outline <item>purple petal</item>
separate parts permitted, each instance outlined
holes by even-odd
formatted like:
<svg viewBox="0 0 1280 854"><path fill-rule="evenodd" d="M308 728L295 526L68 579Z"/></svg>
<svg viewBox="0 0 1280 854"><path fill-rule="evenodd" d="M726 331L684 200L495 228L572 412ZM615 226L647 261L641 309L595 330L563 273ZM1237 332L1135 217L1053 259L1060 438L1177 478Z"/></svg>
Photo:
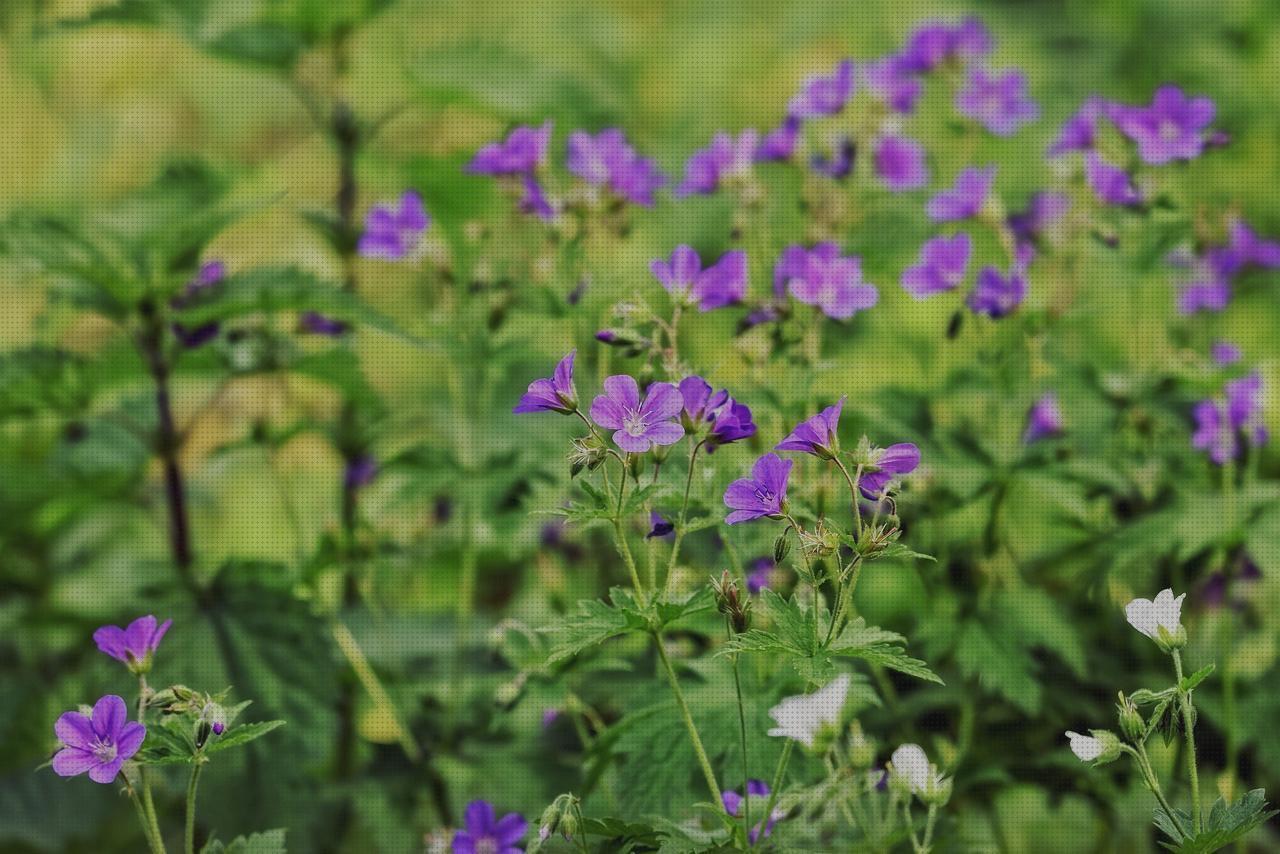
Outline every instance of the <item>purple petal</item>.
<svg viewBox="0 0 1280 854"><path fill-rule="evenodd" d="M675 444L685 435L684 428L676 422L665 422L648 428L644 436L655 445L665 446Z"/></svg>
<svg viewBox="0 0 1280 854"><path fill-rule="evenodd" d="M95 734L104 740L109 739L114 740L127 720L128 713L125 701L117 695L105 695L97 701L92 712L91 721Z"/></svg>
<svg viewBox="0 0 1280 854"><path fill-rule="evenodd" d="M95 765L89 769L88 774L89 778L93 781L100 784L111 784L116 778L125 760L118 755L115 759L107 763Z"/></svg>
<svg viewBox="0 0 1280 854"><path fill-rule="evenodd" d="M498 843L505 846L513 845L521 840L527 831L528 823L522 816L516 813L509 813L501 818L494 827L493 836Z"/></svg>
<svg viewBox="0 0 1280 854"><path fill-rule="evenodd" d="M636 436L623 429L619 429L613 435L613 440L621 449L630 453L642 453L648 451L651 445L648 434Z"/></svg>
<svg viewBox="0 0 1280 854"><path fill-rule="evenodd" d="M128 658L126 654L126 635L124 630L116 626L102 626L94 632L93 638L98 647L103 653L124 663L128 663Z"/></svg>
<svg viewBox="0 0 1280 854"><path fill-rule="evenodd" d="M464 811L464 824L468 832L475 836L483 836L491 834L495 825L496 815L492 804L483 800L476 800L469 803Z"/></svg>
<svg viewBox="0 0 1280 854"><path fill-rule="evenodd" d="M649 386L645 400L639 411L647 421L670 419L679 414L683 406L683 398L675 386L669 383L659 382Z"/></svg>
<svg viewBox="0 0 1280 854"><path fill-rule="evenodd" d="M140 748L145 738L146 732L145 726L137 722L128 722L122 729L116 741L117 757L123 761L132 758Z"/></svg>
<svg viewBox="0 0 1280 854"><path fill-rule="evenodd" d="M97 765L98 761L95 755L88 751L72 747L68 747L61 750L53 757L52 766L55 773L63 777L72 777L84 773Z"/></svg>
<svg viewBox="0 0 1280 854"><path fill-rule="evenodd" d="M630 410L635 410L639 408L640 402L639 386L634 377L624 374L611 376L605 379L603 385L606 395L620 406Z"/></svg>
<svg viewBox="0 0 1280 854"><path fill-rule="evenodd" d="M91 721L80 712L70 711L61 715L55 723L55 733L62 744L68 747L89 749L96 737Z"/></svg>

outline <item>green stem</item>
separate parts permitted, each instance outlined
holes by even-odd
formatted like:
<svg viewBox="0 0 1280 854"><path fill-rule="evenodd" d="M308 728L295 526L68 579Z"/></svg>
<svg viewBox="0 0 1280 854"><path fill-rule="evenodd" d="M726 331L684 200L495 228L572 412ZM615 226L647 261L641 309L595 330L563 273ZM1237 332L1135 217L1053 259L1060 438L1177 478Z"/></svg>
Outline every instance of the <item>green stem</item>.
<svg viewBox="0 0 1280 854"><path fill-rule="evenodd" d="M924 837L922 844L922 850L926 852L930 851L934 829L937 817L938 808L936 804L929 806Z"/></svg>
<svg viewBox="0 0 1280 854"><path fill-rule="evenodd" d="M858 486L860 482L864 467L860 464L857 469L855 475L851 477L847 468L838 457L833 457L834 461L844 477L849 488L851 505L855 522L855 539L861 543L863 528L860 508L858 500Z"/></svg>
<svg viewBox="0 0 1280 854"><path fill-rule="evenodd" d="M126 783L129 798L134 805L150 850L154 854L167 854L166 849L155 825L150 819L142 802L131 784Z"/></svg>
<svg viewBox="0 0 1280 854"><path fill-rule="evenodd" d="M627 477L627 467L625 461L619 458L622 465L621 475L618 493L617 508L612 519L617 546L629 571L634 589L638 597L643 601L644 595L644 590L635 561L626 538L625 531L622 522L622 508L624 500Z"/></svg>
<svg viewBox="0 0 1280 854"><path fill-rule="evenodd" d="M732 666L740 729L740 745L742 757L743 773L743 785L746 786L750 776L748 756L748 746L745 713L739 669L739 656L735 654L732 658ZM749 840L751 821L750 798L744 787L743 806L744 840ZM731 637L733 633L732 627L725 621Z"/></svg>
<svg viewBox="0 0 1280 854"><path fill-rule="evenodd" d="M185 854L195 854L195 825L196 803L198 783L203 767L203 762L197 761L192 770L187 790L185 825Z"/></svg>
<svg viewBox="0 0 1280 854"><path fill-rule="evenodd" d="M1172 650L1178 687L1179 701L1182 712L1187 751L1187 763L1192 795L1192 814L1194 831L1197 836L1201 832L1202 824L1200 793L1195 742L1193 727L1194 723L1190 693L1182 690L1183 671L1180 650Z"/></svg>
<svg viewBox="0 0 1280 854"><path fill-rule="evenodd" d="M795 742L788 738L785 742L782 753L777 764L772 782L769 798L766 805L765 816L765 827L772 814L777 802L784 777L791 757ZM756 845L752 844L752 851ZM760 839L764 838L762 833Z"/></svg>
<svg viewBox="0 0 1280 854"><path fill-rule="evenodd" d="M151 790L149 777L144 766L140 771L140 778L142 782L142 803L153 835L163 849L162 834L160 830Z"/></svg>
<svg viewBox="0 0 1280 854"><path fill-rule="evenodd" d="M716 807L724 811L722 794L717 782L707 754L674 670L658 633L654 633L653 637L656 648L667 675L669 683L676 698L708 788Z"/></svg>
<svg viewBox="0 0 1280 854"><path fill-rule="evenodd" d="M1177 830L1185 837L1189 835L1179 820L1177 814L1167 799L1151 765L1150 760L1143 745L1139 745L1136 751L1127 747L1122 748L1133 755L1148 787L1172 822Z"/></svg>
<svg viewBox="0 0 1280 854"><path fill-rule="evenodd" d="M687 476L682 505L676 530L675 538L669 559L663 588L669 591L669 588L685 532L688 506L697 453L705 442L701 441L691 446Z"/></svg>
<svg viewBox="0 0 1280 854"><path fill-rule="evenodd" d="M915 854L923 854L924 850L918 840L910 807L910 800L904 800L902 807L903 815L905 824L908 831L912 849Z"/></svg>

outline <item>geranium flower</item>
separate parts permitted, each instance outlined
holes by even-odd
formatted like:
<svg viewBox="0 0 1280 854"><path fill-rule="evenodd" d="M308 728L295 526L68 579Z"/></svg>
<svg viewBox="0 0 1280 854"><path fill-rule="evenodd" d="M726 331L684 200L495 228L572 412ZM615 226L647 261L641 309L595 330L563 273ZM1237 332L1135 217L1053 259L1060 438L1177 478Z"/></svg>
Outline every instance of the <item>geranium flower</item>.
<svg viewBox="0 0 1280 854"><path fill-rule="evenodd" d="M715 263L705 269L701 268L701 259L694 249L686 245L676 247L669 260L657 259L651 262L651 272L675 299L695 305L703 312L740 302L744 298L748 282L747 257L743 250L733 250L725 254Z"/></svg>
<svg viewBox="0 0 1280 854"><path fill-rule="evenodd" d="M401 195L397 206L385 205L374 205L366 215L364 231L358 241L357 250L361 256L392 261L399 260L411 255L419 246L423 235L429 227L431 220L418 193L409 189Z"/></svg>
<svg viewBox="0 0 1280 854"><path fill-rule="evenodd" d="M793 464L792 460L784 460L771 452L760 458L754 465L751 478L738 479L730 484L724 495L724 503L732 512L726 518L726 523L730 525L766 517L777 517L782 516L790 470Z"/></svg>
<svg viewBox="0 0 1280 854"><path fill-rule="evenodd" d="M858 483L859 489L868 500L877 500L895 477L911 473L918 467L920 460L920 452L917 446L911 443L898 443L878 451L874 457L872 465L865 470Z"/></svg>
<svg viewBox="0 0 1280 854"><path fill-rule="evenodd" d="M972 243L968 233L960 232L951 237L941 236L930 239L921 247L918 264L905 270L901 279L902 288L917 299L924 299L934 294L954 289L964 280L972 250Z"/></svg>
<svg viewBox="0 0 1280 854"><path fill-rule="evenodd" d="M1016 262L1008 275L1003 275L994 267L984 267L977 275L974 286L966 300L968 307L976 314L984 314L994 319L1006 316L1019 306L1027 295L1027 282L1025 276L1025 262Z"/></svg>
<svg viewBox="0 0 1280 854"><path fill-rule="evenodd" d="M985 204L996 174L996 166L992 165L985 168L967 167L960 172L951 188L939 192L928 202L927 211L930 218L938 222L961 220L976 216L981 211Z"/></svg>
<svg viewBox="0 0 1280 854"><path fill-rule="evenodd" d="M1064 421L1060 405L1056 395L1050 392L1042 396L1030 409L1028 415L1028 421L1023 437L1023 443L1030 443L1059 434L1064 428Z"/></svg>
<svg viewBox="0 0 1280 854"><path fill-rule="evenodd" d="M457 831L452 842L452 854L521 854L518 844L527 832L528 823L519 813L510 813L498 819L493 805L487 801L477 800L468 804L464 813L464 829Z"/></svg>
<svg viewBox="0 0 1280 854"><path fill-rule="evenodd" d="M856 256L842 256L838 244L824 241L808 251L801 245L787 246L775 267L775 291L780 294L785 291L800 302L818 307L826 316L837 319L847 319L858 311L874 306L878 300L878 290L862 280L860 259Z"/></svg>
<svg viewBox="0 0 1280 854"><path fill-rule="evenodd" d="M521 126L514 128L505 140L487 144L478 151L468 165L467 170L475 174L500 175L515 175L532 174L546 164L548 150L554 122L548 121L539 127Z"/></svg>
<svg viewBox="0 0 1280 854"><path fill-rule="evenodd" d="M1128 172L1105 161L1095 151L1088 151L1085 156L1085 178L1098 199L1106 204L1121 206L1135 206L1142 203L1143 197L1141 192L1134 184Z"/></svg>
<svg viewBox="0 0 1280 854"><path fill-rule="evenodd" d="M594 136L584 131L573 131L567 141L567 169L593 186L609 186L616 195L638 205L653 206L655 191L665 184L667 178L658 172L654 161L639 155L619 128L607 128Z"/></svg>
<svg viewBox="0 0 1280 854"><path fill-rule="evenodd" d="M1037 118L1038 106L1030 97L1027 91L1027 77L1021 70L1011 69L994 75L979 67L970 68L967 86L956 94L956 109L963 115L981 124L992 133L999 136L1011 136L1021 127Z"/></svg>
<svg viewBox="0 0 1280 854"><path fill-rule="evenodd" d="M1059 156L1074 151L1087 151L1093 148L1096 141L1098 120L1105 116L1106 103L1099 97L1095 95L1086 99L1077 112L1064 123L1055 142L1049 147L1047 154L1051 157Z"/></svg>
<svg viewBox="0 0 1280 854"><path fill-rule="evenodd" d="M750 174L751 166L759 147L759 133L753 129L746 129L736 138L726 132L718 132L706 148L696 151L686 162L683 181L676 189L675 194L679 199L692 194L709 194L715 192L724 180Z"/></svg>
<svg viewBox="0 0 1280 854"><path fill-rule="evenodd" d="M89 716L73 710L62 714L55 723L55 732L63 747L52 759L52 768L58 776L71 777L87 772L90 779L96 783L109 784L115 780L124 763L137 753L145 737L146 729L141 723L127 721L128 713L124 699L115 695L105 695L98 700Z"/></svg>
<svg viewBox="0 0 1280 854"><path fill-rule="evenodd" d="M761 139L754 158L759 161L784 161L791 158L799 138L799 132L802 124L800 119L793 116L787 116L781 125L767 132Z"/></svg>
<svg viewBox="0 0 1280 854"><path fill-rule="evenodd" d="M908 63L899 55L890 55L863 66L863 77L868 88L876 98L891 110L901 113L911 113L914 109L916 102L923 91L923 85L920 79L912 74Z"/></svg>
<svg viewBox="0 0 1280 854"><path fill-rule="evenodd" d="M159 624L155 616L149 615L133 620L126 629L112 625L102 626L94 632L93 638L100 651L124 663L134 672L144 673L150 670L153 654L172 623L171 618Z"/></svg>
<svg viewBox="0 0 1280 854"><path fill-rule="evenodd" d="M788 810L776 806L767 821L758 824L749 831L749 840L752 845L756 844L761 835L767 838L778 821L786 817ZM734 790L727 790L722 793L722 803L726 813L735 818L741 817L743 813L743 803L746 798ZM756 779L749 779L746 786L747 797L767 798L771 790L766 782Z"/></svg>
<svg viewBox="0 0 1280 854"><path fill-rule="evenodd" d="M1157 89L1149 106L1110 105L1109 115L1120 131L1136 143L1139 155L1144 162L1151 165L1161 165L1172 161L1193 159L1201 154L1206 143L1205 130L1215 117L1216 109L1213 101L1206 97L1188 98L1178 86L1164 85Z"/></svg>
<svg viewBox="0 0 1280 854"><path fill-rule="evenodd" d="M853 94L855 82L854 65L852 60L846 59L839 62L830 75L811 77L804 82L799 93L793 98L788 107L788 115L800 119L805 119L833 115L840 112Z"/></svg>
<svg viewBox="0 0 1280 854"><path fill-rule="evenodd" d="M838 424L846 397L841 397L838 402L797 425L789 435L776 446L775 450L804 452L825 459L833 458L838 447Z"/></svg>
<svg viewBox="0 0 1280 854"><path fill-rule="evenodd" d="M1115 734L1105 730L1091 730L1089 736L1070 731L1065 733L1072 751L1080 761L1101 764L1112 761L1120 756L1121 749L1119 740Z"/></svg>
<svg viewBox="0 0 1280 854"><path fill-rule="evenodd" d="M1180 635L1186 636L1180 621L1182 604L1186 593L1174 597L1171 589L1166 588L1159 593L1154 601L1142 598L1132 600L1125 606L1126 620L1138 631L1165 647L1176 642Z"/></svg>
<svg viewBox="0 0 1280 854"><path fill-rule="evenodd" d="M768 731L769 736L790 738L809 748L813 747L817 736L824 727L835 727L839 722L851 682L849 674L841 674L828 684L812 694L787 697L768 711L778 725Z"/></svg>
<svg viewBox="0 0 1280 854"><path fill-rule="evenodd" d="M541 411L552 411L569 415L577 409L577 398L573 378L573 373L576 349L570 351L558 364L551 378L537 379L528 386L527 390L512 412L525 413Z"/></svg>
<svg viewBox="0 0 1280 854"><path fill-rule="evenodd" d="M891 191L902 192L920 188L929 181L929 173L925 160L924 148L918 142L906 137L889 135L881 138L877 145L873 156L876 173Z"/></svg>
<svg viewBox="0 0 1280 854"><path fill-rule="evenodd" d="M648 451L652 445L666 446L677 443L684 435L684 427L672 420L681 411L682 399L676 387L668 383L655 383L649 386L644 401L640 400L638 382L629 375L614 375L604 381L605 394L596 397L592 403L590 413L592 420L601 426L614 430L613 441L624 451L636 453Z"/></svg>

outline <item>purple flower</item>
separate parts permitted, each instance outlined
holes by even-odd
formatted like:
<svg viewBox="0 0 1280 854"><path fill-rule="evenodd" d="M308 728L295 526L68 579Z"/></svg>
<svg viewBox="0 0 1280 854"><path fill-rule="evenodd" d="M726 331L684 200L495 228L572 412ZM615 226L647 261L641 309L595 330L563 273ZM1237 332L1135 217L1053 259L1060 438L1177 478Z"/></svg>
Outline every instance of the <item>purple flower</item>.
<svg viewBox="0 0 1280 854"><path fill-rule="evenodd" d="M361 488L371 483L376 476L379 470L377 459L371 455L365 454L354 459L348 464L344 477L344 487L352 490Z"/></svg>
<svg viewBox="0 0 1280 854"><path fill-rule="evenodd" d="M390 261L399 260L409 255L419 246L421 238L429 226L431 220L418 193L408 190L401 195L398 207L393 208L389 205L374 205L366 216L364 231L358 242L357 250L360 255L367 258L376 258Z"/></svg>
<svg viewBox="0 0 1280 854"><path fill-rule="evenodd" d="M712 387L700 376L690 376L681 381L679 388L683 403L682 422L687 434L698 435L705 424L709 428L705 440L709 452L713 452L717 447L747 438L755 434L756 430L750 408L730 398L726 389L712 394Z"/></svg>
<svg viewBox="0 0 1280 854"><path fill-rule="evenodd" d="M953 186L936 194L928 203L927 212L931 219L940 222L960 220L976 216L984 206L996 175L996 166L992 165L985 168L965 167L956 178Z"/></svg>
<svg viewBox="0 0 1280 854"><path fill-rule="evenodd" d="M802 85L800 92L793 98L788 107L788 115L800 119L805 119L833 115L840 112L853 94L855 82L854 67L852 60L846 59L838 63L836 67L830 75L809 77Z"/></svg>
<svg viewBox="0 0 1280 854"><path fill-rule="evenodd" d="M339 337L348 331L349 325L343 321L327 317L317 312L307 311L302 314L299 319L299 331L333 337Z"/></svg>
<svg viewBox="0 0 1280 854"><path fill-rule="evenodd" d="M916 445L909 443L898 443L882 449L874 459L874 464L865 470L858 483L859 488L865 498L872 500L879 499L895 477L911 473L918 467L920 460L920 452Z"/></svg>
<svg viewBox="0 0 1280 854"><path fill-rule="evenodd" d="M1018 243L1033 243L1066 214L1071 205L1071 198L1063 192L1041 191L1032 196L1025 211L1012 213L1007 218L1007 224Z"/></svg>
<svg viewBox="0 0 1280 854"><path fill-rule="evenodd" d="M686 162L683 182L675 189L675 194L679 199L692 194L709 194L715 192L723 180L748 175L759 146L759 133L753 129L746 129L736 138L723 131L717 133L706 148L696 151Z"/></svg>
<svg viewBox="0 0 1280 854"><path fill-rule="evenodd" d="M1079 110L1063 124L1057 139L1049 148L1047 153L1052 158L1072 151L1087 151L1094 147L1097 131L1097 121L1105 115L1105 102L1097 96L1090 96L1083 103Z"/></svg>
<svg viewBox="0 0 1280 854"><path fill-rule="evenodd" d="M620 129L608 128L593 136L584 131L574 131L568 138L567 169L593 186L610 186L617 195L639 205L651 207L654 203L654 192L667 181L659 172L651 159L640 157Z"/></svg>
<svg viewBox="0 0 1280 854"><path fill-rule="evenodd" d="M54 727L58 739L64 746L52 759L52 769L61 777L72 777L87 772L91 780L100 784L110 784L115 780L124 762L136 754L144 740L146 729L141 723L128 721L128 712L124 699L115 695L106 695L99 699L88 717L77 711L64 712L57 720Z"/></svg>
<svg viewBox="0 0 1280 854"><path fill-rule="evenodd" d="M187 349L194 349L202 346L217 337L220 330L220 324L216 321L211 321L189 330L185 325L177 323L172 324L172 330L181 345Z"/></svg>
<svg viewBox="0 0 1280 854"><path fill-rule="evenodd" d="M853 171L857 149L854 140L849 135L843 135L836 140L835 148L828 154L822 153L817 153L812 156L810 163L815 172L837 180L841 180L847 177Z"/></svg>
<svg viewBox="0 0 1280 854"><path fill-rule="evenodd" d="M135 620L123 629L113 625L102 626L94 632L93 638L100 651L126 664L134 672L147 672L150 668L152 655L172 623L171 619L159 624L154 616L148 615Z"/></svg>
<svg viewBox="0 0 1280 854"><path fill-rule="evenodd" d="M709 267L702 269L700 257L695 250L685 244L674 250L669 260L657 259L651 262L651 270L660 283L678 300L697 305L703 312L740 302L745 295L748 282L746 253L741 250L731 250Z"/></svg>
<svg viewBox="0 0 1280 854"><path fill-rule="evenodd" d="M910 37L902 53L902 60L908 69L918 72L927 72L948 60L955 58L968 62L983 57L993 49L993 43L990 33L980 21L974 18L969 18L956 25L934 22L927 23L916 29Z"/></svg>
<svg viewBox="0 0 1280 854"><path fill-rule="evenodd" d="M1111 119L1122 132L1136 143L1140 157L1146 164L1159 165L1176 160L1190 160L1200 155L1206 143L1204 131L1214 118L1216 109L1213 101L1206 97L1188 98L1178 86L1165 85L1157 88L1150 106L1112 105L1109 111Z"/></svg>
<svg viewBox="0 0 1280 854"><path fill-rule="evenodd" d="M1134 186L1131 176L1124 170L1106 162L1095 151L1088 151L1085 156L1085 178L1098 199L1107 204L1126 206L1135 206L1142 203L1143 197L1140 191Z"/></svg>
<svg viewBox="0 0 1280 854"><path fill-rule="evenodd" d="M1242 220L1234 219L1229 226L1229 246L1233 268L1229 271L1234 273L1250 264L1265 268L1280 268L1280 242L1264 240Z"/></svg>
<svg viewBox="0 0 1280 854"><path fill-rule="evenodd" d="M1028 415L1028 422L1023 437L1023 442L1028 444L1046 438L1060 434L1064 428L1064 421L1060 405L1057 397L1054 393L1050 392L1042 396L1030 409Z"/></svg>
<svg viewBox="0 0 1280 854"><path fill-rule="evenodd" d="M1266 443L1268 434L1262 422L1262 400L1263 384L1260 374L1255 373L1226 383L1224 389L1227 405L1228 421L1232 429L1245 434L1251 443L1258 447Z"/></svg>
<svg viewBox="0 0 1280 854"><path fill-rule="evenodd" d="M762 590L771 586L776 565L771 557L761 557L752 562L747 578L747 588L750 596L758 596Z"/></svg>
<svg viewBox="0 0 1280 854"><path fill-rule="evenodd" d="M904 271L901 281L903 288L919 301L934 294L956 288L964 279L972 251L971 239L967 233L960 232L951 237L939 236L929 240L921 247L918 264Z"/></svg>
<svg viewBox="0 0 1280 854"><path fill-rule="evenodd" d="M1210 274L1207 278L1197 280L1184 285L1179 295L1178 306L1180 313L1189 315L1203 310L1219 312L1225 309L1230 302L1231 294L1230 283L1224 279Z"/></svg>
<svg viewBox="0 0 1280 854"><path fill-rule="evenodd" d="M1238 453L1238 444L1235 433L1230 427L1226 416L1213 400L1206 400L1198 403L1192 412L1196 422L1196 429L1192 436L1192 444L1194 448L1207 451L1211 460L1218 465L1223 465L1236 457Z"/></svg>
<svg viewBox="0 0 1280 854"><path fill-rule="evenodd" d="M911 113L924 88L921 80L912 74L908 65L900 56L890 55L863 66L865 83L874 96L890 109L900 113Z"/></svg>
<svg viewBox="0 0 1280 854"><path fill-rule="evenodd" d="M973 289L967 298L967 304L974 313L987 315L994 319L1006 316L1021 304L1027 294L1027 285L1024 266L1016 263L1007 276L1003 275L994 267L985 267L978 273Z"/></svg>
<svg viewBox="0 0 1280 854"><path fill-rule="evenodd" d="M467 170L474 174L501 175L514 175L531 174L545 164L553 126L550 120L539 127L521 126L514 128L505 140L487 144L480 149L467 166Z"/></svg>
<svg viewBox="0 0 1280 854"><path fill-rule="evenodd" d="M984 69L975 67L970 70L967 87L956 94L956 108L961 114L981 124L994 134L1007 137L1013 134L1023 125L1034 120L1038 115L1038 106L1027 94L1027 80L1024 73L1015 69L1006 70L997 76L990 74Z"/></svg>
<svg viewBox="0 0 1280 854"><path fill-rule="evenodd" d="M628 452L646 452L654 445L673 445L684 436L684 427L672 420L681 412L682 398L676 387L668 383L654 383L648 389L643 404L640 399L638 383L630 375L616 375L605 379L604 386L605 394L595 397L590 409L591 418L599 425L614 430L613 439L620 448Z"/></svg>
<svg viewBox="0 0 1280 854"><path fill-rule="evenodd" d="M674 534L675 524L662 516L657 511L650 511L651 530L645 535L645 539L658 538L671 538Z"/></svg>
<svg viewBox="0 0 1280 854"><path fill-rule="evenodd" d="M1222 341L1216 341L1211 348L1211 356L1216 363L1221 366L1228 366L1239 362L1243 357L1243 353L1240 347L1232 342Z"/></svg>
<svg viewBox="0 0 1280 854"><path fill-rule="evenodd" d="M521 179L523 190L518 206L521 212L533 215L545 221L553 219L556 214L556 209L546 194L540 182L531 174L524 174Z"/></svg>
<svg viewBox="0 0 1280 854"><path fill-rule="evenodd" d="M774 269L775 291L779 294L786 292L800 302L818 307L826 316L838 319L847 319L859 311L874 306L878 300L878 290L862 280L860 259L856 256L842 256L837 244L824 241L809 251L799 245L787 246Z"/></svg>
<svg viewBox="0 0 1280 854"><path fill-rule="evenodd" d="M789 435L776 446L775 450L788 451L797 451L814 455L824 459L833 459L838 448L838 425L845 400L842 396L837 403L797 425Z"/></svg>
<svg viewBox="0 0 1280 854"><path fill-rule="evenodd" d="M783 514L788 480L793 461L782 459L772 452L758 459L752 470L752 477L734 480L725 491L724 503L732 512L726 518L726 523L730 525L766 517L777 517Z"/></svg>
<svg viewBox="0 0 1280 854"><path fill-rule="evenodd" d="M199 297L211 289L226 277L227 271L224 262L216 259L202 264L193 278L187 282L182 292L171 299L170 304L178 310L189 306Z"/></svg>
<svg viewBox="0 0 1280 854"><path fill-rule="evenodd" d="M573 372L576 349L570 351L557 365L552 377L539 379L531 383L513 411L518 414L542 411L551 411L569 415L577 409L577 398L573 378Z"/></svg>
<svg viewBox="0 0 1280 854"><path fill-rule="evenodd" d="M760 823L750 831L749 838L752 845L756 844L763 829L763 836L768 837L779 819L786 818L787 810L775 806L773 813L766 822ZM742 816L744 797L735 790L727 790L722 793L722 804L727 814L736 818ZM751 779L747 781L746 791L748 797L767 798L770 793L770 788L763 780Z"/></svg>
<svg viewBox="0 0 1280 854"><path fill-rule="evenodd" d="M781 125L765 134L761 140L755 155L756 161L782 161L789 160L793 154L798 141L801 124L801 120L792 116L787 116Z"/></svg>
<svg viewBox="0 0 1280 854"><path fill-rule="evenodd" d="M885 136L878 143L874 153L874 164L876 172L890 190L900 192L916 189L925 185L929 179L929 174L925 159L925 151L919 143L909 138L898 136Z"/></svg>
<svg viewBox="0 0 1280 854"><path fill-rule="evenodd" d="M452 844L453 854L521 854L518 844L527 831L527 822L519 813L510 813L498 819L493 805L487 801L477 800L468 804L464 812L464 829L456 832Z"/></svg>

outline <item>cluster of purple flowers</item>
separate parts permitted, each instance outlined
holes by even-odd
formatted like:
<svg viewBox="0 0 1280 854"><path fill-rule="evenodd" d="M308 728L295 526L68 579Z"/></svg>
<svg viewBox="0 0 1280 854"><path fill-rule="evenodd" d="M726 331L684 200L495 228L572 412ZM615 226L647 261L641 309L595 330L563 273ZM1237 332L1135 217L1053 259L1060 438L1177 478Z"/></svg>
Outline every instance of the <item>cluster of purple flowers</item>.
<svg viewBox="0 0 1280 854"><path fill-rule="evenodd" d="M727 390L716 391L700 376L688 376L677 385L660 381L650 384L642 397L638 382L631 375L621 374L608 377L603 384L604 393L594 398L589 409L590 420L596 425L613 431L612 439L620 449L629 453L644 453L652 448L673 445L688 435L696 438L710 450L751 437L756 431L750 408L729 396ZM545 411L580 415L573 375L575 351L571 351L558 365L552 377L534 380L513 411L518 414ZM666 534L660 530L655 536Z"/></svg>
<svg viewBox="0 0 1280 854"><path fill-rule="evenodd" d="M748 283L747 254L740 250L730 251L709 267L703 269L700 257L694 249L686 245L679 245L668 259L655 259L650 263L653 274L668 292L678 301L695 305L703 312L741 302L745 296Z"/></svg>
<svg viewBox="0 0 1280 854"><path fill-rule="evenodd" d="M1250 268L1280 269L1280 242L1263 239L1241 219L1233 219L1228 225L1228 238L1225 244L1208 246L1197 255L1186 251L1171 254L1169 261L1175 266L1189 271L1187 278L1182 285L1178 300L1179 311L1184 314L1193 314L1202 311L1223 311L1231 300L1233 279Z"/></svg>
<svg viewBox="0 0 1280 854"><path fill-rule="evenodd" d="M1135 146L1138 157L1145 164L1154 166L1197 158L1209 144L1219 144L1224 138L1208 130L1216 111L1213 101L1203 96L1189 97L1177 86L1167 85L1157 88L1150 105L1130 105L1109 101L1095 95L1087 98L1078 111L1065 122L1053 144L1048 149L1049 156L1058 157L1074 152L1083 153L1085 179L1101 203L1120 206L1140 206L1146 199L1129 172L1106 159L1099 149L1100 124L1104 119Z"/></svg>
<svg viewBox="0 0 1280 854"><path fill-rule="evenodd" d="M71 777L86 773L95 783L110 784L115 781L125 763L136 755L145 739L146 729L142 723L129 721L126 702L118 695L105 695L97 701L90 712L68 711L56 720L54 730L61 747L52 759L52 768L58 776ZM125 664L134 674L145 674L151 669L153 655L173 621L167 620L160 624L154 616L148 615L135 620L126 627L102 626L94 632L93 638L101 652Z"/></svg>
<svg viewBox="0 0 1280 854"><path fill-rule="evenodd" d="M1206 452L1215 464L1224 465L1238 458L1245 445L1260 446L1267 442L1268 432L1262 420L1264 387L1260 374L1253 373L1225 383L1222 400L1203 400L1195 406L1193 413L1196 423L1196 429L1192 437L1192 446Z"/></svg>
<svg viewBox="0 0 1280 854"><path fill-rule="evenodd" d="M654 204L654 193L668 181L658 170L654 161L639 155L619 128L607 128L594 136L584 131L575 131L568 137L567 169L591 186L609 188L620 198L635 204L648 207Z"/></svg>
<svg viewBox="0 0 1280 854"><path fill-rule="evenodd" d="M768 453L754 463L751 477L738 479L729 485L724 496L724 503L731 511L725 520L729 525L764 518L781 518L788 513L786 495L793 461L783 459L775 453ZM838 402L797 425L788 436L775 446L775 451L804 453L825 460L835 460L839 452L838 426L845 399ZM898 443L872 452L857 485L864 498L873 501L881 500L896 478L913 472L919 465L920 453L916 444Z"/></svg>
<svg viewBox="0 0 1280 854"><path fill-rule="evenodd" d="M421 245L421 240L431 222L420 195L413 190L406 190L401 196L397 205L383 204L374 205L366 215L364 230L358 241L357 250L360 255L367 258L396 261L413 256Z"/></svg>
<svg viewBox="0 0 1280 854"><path fill-rule="evenodd" d="M809 250L800 245L792 245L785 248L775 267L774 274L775 295L781 297L788 294L799 302L816 307L829 317L836 319L847 319L859 311L873 307L878 301L878 292L875 286L863 281L860 257L842 255L838 244L823 241Z"/></svg>

